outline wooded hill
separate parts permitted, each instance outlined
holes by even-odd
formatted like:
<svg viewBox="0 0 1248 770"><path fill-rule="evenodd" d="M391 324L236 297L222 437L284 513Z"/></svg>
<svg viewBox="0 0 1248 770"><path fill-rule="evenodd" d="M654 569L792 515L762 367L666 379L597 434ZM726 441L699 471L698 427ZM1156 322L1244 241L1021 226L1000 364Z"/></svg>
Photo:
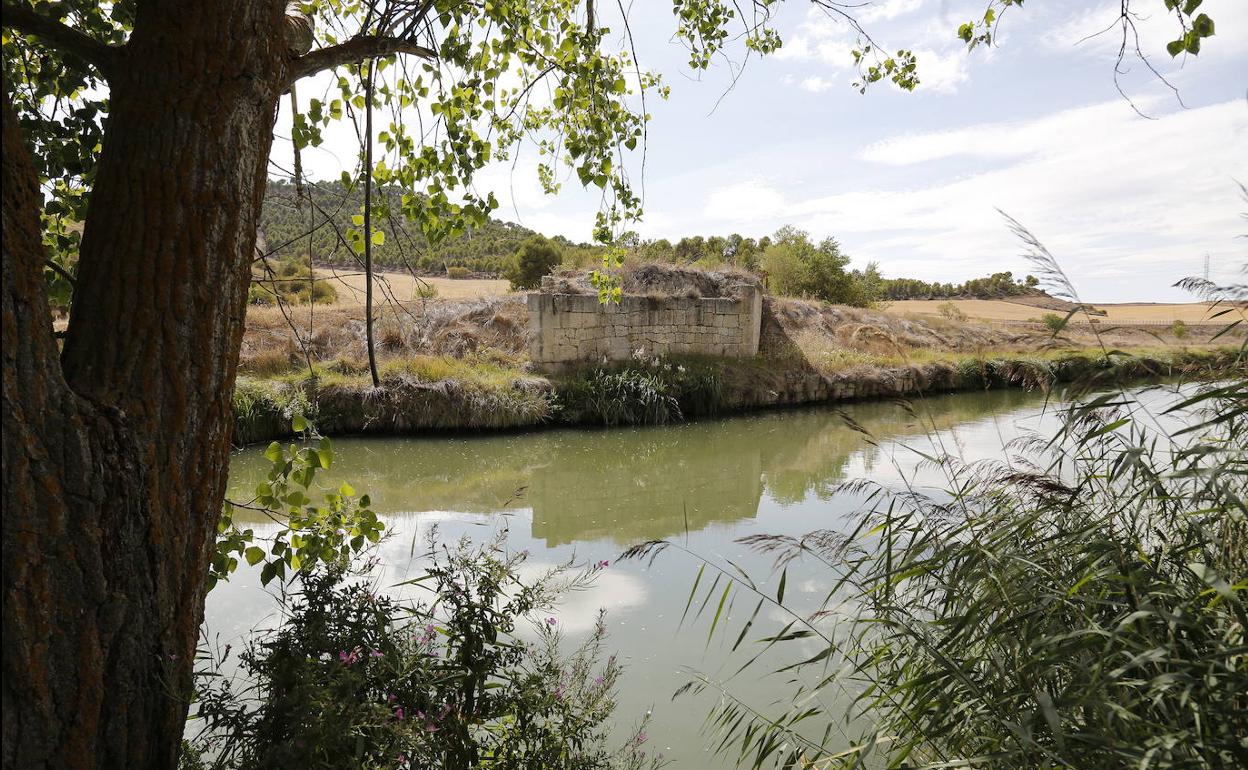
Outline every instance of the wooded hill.
<svg viewBox="0 0 1248 770"><path fill-rule="evenodd" d="M260 221L270 254L277 257L301 257L310 253L317 263L354 264L356 257L349 245L347 231L354 226L353 218L363 213L363 193L359 188L349 189L336 180L305 185L303 198L298 197L294 184L273 178L268 184ZM490 218L482 227L432 249L417 227L403 217L400 207L401 189L383 186L374 192L374 228L384 232L384 240L373 248L373 261L382 269L413 269L427 273L441 273L451 266L462 266L474 272L499 273L520 244L536 232L517 224Z"/></svg>
<svg viewBox="0 0 1248 770"><path fill-rule="evenodd" d="M364 202L360 188L347 188L338 180L306 184L302 199L291 182L275 179L269 181L261 215L261 226L270 255L279 258L302 258L309 253L318 264L353 265L358 258L349 245L349 229L358 229ZM442 274L452 267L462 267L474 273L504 275L507 264L522 243L538 233L522 225L490 218L483 226L432 249L415 225L405 219L400 210L401 188L383 187L376 189L374 201L374 227L385 235L374 244L373 259L379 269L413 270L423 274ZM665 239L645 240L630 232L620 239L631 261L670 263L712 270L731 265L757 274L765 268L763 256L792 228L782 228L774 237L747 238L737 234L722 236L687 236L674 243ZM1019 280L1007 271L958 283L932 283L910 278L885 278L871 268L859 278L871 284L865 296L871 300L968 298L991 299L1043 294L1032 275ZM595 266L603 254L600 246L577 244L557 235L552 239L567 267Z"/></svg>

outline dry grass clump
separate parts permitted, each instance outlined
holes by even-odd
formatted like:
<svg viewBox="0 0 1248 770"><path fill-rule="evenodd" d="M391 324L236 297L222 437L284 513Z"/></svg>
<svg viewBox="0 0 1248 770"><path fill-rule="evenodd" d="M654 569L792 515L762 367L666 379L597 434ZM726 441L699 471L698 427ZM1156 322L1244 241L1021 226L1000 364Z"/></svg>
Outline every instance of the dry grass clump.
<svg viewBox="0 0 1248 770"><path fill-rule="evenodd" d="M702 298L727 298L739 296L741 288L746 285L761 287L760 279L750 272L734 267L726 267L710 271L664 263L639 262L626 264L619 274L625 295L636 296ZM597 290L589 283L589 271L580 269L561 269L551 276L542 289L562 294L596 294Z"/></svg>
<svg viewBox="0 0 1248 770"><path fill-rule="evenodd" d="M527 357L528 323L526 306L519 296L454 301L436 300L379 306L374 326L376 353L382 361L419 356L477 356L519 365ZM250 308L239 367L243 372L265 377L306 370L305 349L313 364L334 365L351 370L350 362L367 361L366 331L362 308L347 306L316 308L310 315L307 308L291 308L284 314L280 308Z"/></svg>
<svg viewBox="0 0 1248 770"><path fill-rule="evenodd" d="M1018 338L983 326L934 321L930 319L908 318L875 311L821 304L793 299L765 298L764 303L764 319L760 354L789 357L797 353L807 356L825 356L835 351L881 357L904 358L912 351L928 349L949 352L962 352L986 349L1008 349Z"/></svg>
<svg viewBox="0 0 1248 770"><path fill-rule="evenodd" d="M435 355L463 356L488 351L496 351L519 360L527 353L528 337L528 323L527 308L522 299L515 296L456 302L429 303L413 321L414 351Z"/></svg>

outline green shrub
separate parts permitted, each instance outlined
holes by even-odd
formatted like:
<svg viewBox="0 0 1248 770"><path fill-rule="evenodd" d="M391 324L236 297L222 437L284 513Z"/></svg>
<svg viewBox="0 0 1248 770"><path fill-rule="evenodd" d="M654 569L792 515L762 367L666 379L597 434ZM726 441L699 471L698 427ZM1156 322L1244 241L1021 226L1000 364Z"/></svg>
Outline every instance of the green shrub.
<svg viewBox="0 0 1248 770"><path fill-rule="evenodd" d="M248 290L248 300L249 304L257 306L272 306L276 304L277 298L275 291L269 286L253 281Z"/></svg>
<svg viewBox="0 0 1248 770"><path fill-rule="evenodd" d="M1171 326L1171 334L1178 339L1183 339L1187 337L1189 331L1186 323L1180 319L1176 319Z"/></svg>
<svg viewBox="0 0 1248 770"><path fill-rule="evenodd" d="M955 304L951 301L946 301L937 305L937 310L940 316L949 320L960 322L964 322L968 320L967 315Z"/></svg>
<svg viewBox="0 0 1248 770"><path fill-rule="evenodd" d="M413 581L436 598L416 606L381 594L360 573L328 564L302 573L297 591L284 592L283 622L277 630L255 637L238 657L240 674L228 677L217 674L229 651L200 671L196 714L202 729L190 742L185 768L196 758L213 758L199 767L449 768L598 770L658 767L660 759L646 759L640 730L618 750L607 748L608 720L615 708L613 691L621 670L614 658L601 662L606 629L601 619L588 639L569 655L562 653L555 619L540 619L560 591L583 588L602 564L573 575L560 570L535 583L523 583L518 573L524 556L503 556L499 540L476 547L463 544L446 552L430 543L428 572ZM521 639L517 629L530 623L538 630L536 643Z"/></svg>
<svg viewBox="0 0 1248 770"><path fill-rule="evenodd" d="M471 277L471 272L467 267L455 265L447 267L447 275L449 278L458 280L463 279L467 279Z"/></svg>
<svg viewBox="0 0 1248 770"><path fill-rule="evenodd" d="M845 271L850 259L841 253L839 244L829 237L816 245L811 242L807 233L791 227L785 227L777 231L772 242L764 252L760 264L771 292L778 295L808 297L835 303L866 307L874 299L873 288L878 279L878 273L870 277L862 273L855 275Z"/></svg>
<svg viewBox="0 0 1248 770"><path fill-rule="evenodd" d="M440 294L437 286L429 282L417 279L412 297L417 300L421 300L434 299Z"/></svg>
<svg viewBox="0 0 1248 770"><path fill-rule="evenodd" d="M543 277L550 274L563 261L560 249L552 242L540 236L535 236L522 243L508 265L506 274L513 290L538 288Z"/></svg>
<svg viewBox="0 0 1248 770"><path fill-rule="evenodd" d="M295 414L310 415L315 410L303 391L289 384L238 377L231 402L235 416L234 443L243 445L277 436L288 435L291 431L292 420Z"/></svg>
<svg viewBox="0 0 1248 770"><path fill-rule="evenodd" d="M626 424L659 425L681 420L679 402L671 385L659 373L641 368L626 367L618 370L594 369L589 375L560 391L561 405L567 413L577 415L576 421L595 420L607 426Z"/></svg>
<svg viewBox="0 0 1248 770"><path fill-rule="evenodd" d="M723 381L711 365L692 359L673 360L660 357L649 358L639 353L632 362L622 365L595 367L562 380L559 385L558 401L565 418L573 422L598 422L604 425L658 425L681 421L687 417L714 414L719 410L723 397Z"/></svg>
<svg viewBox="0 0 1248 770"><path fill-rule="evenodd" d="M313 279L313 271L304 259L286 258L270 264L271 272L254 273L248 295L250 304L265 306L274 305L279 300L286 304L306 304L312 302L319 304L327 304L337 301L337 292L332 283L324 279Z"/></svg>
<svg viewBox="0 0 1248 770"><path fill-rule="evenodd" d="M1053 334L1059 334L1066 326L1068 317L1052 313L1047 313L1042 316L1041 321Z"/></svg>

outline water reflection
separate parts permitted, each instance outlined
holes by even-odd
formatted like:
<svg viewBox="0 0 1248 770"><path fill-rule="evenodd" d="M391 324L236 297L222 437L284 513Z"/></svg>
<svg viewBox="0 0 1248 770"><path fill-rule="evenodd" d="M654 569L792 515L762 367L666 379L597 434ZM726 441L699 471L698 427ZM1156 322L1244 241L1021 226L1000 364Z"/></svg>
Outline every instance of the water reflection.
<svg viewBox="0 0 1248 770"><path fill-rule="evenodd" d="M592 588L565 596L549 613L569 636L586 632L602 607L608 611L609 645L625 666L616 717L623 733L646 711L653 709L652 742L683 770L710 770L724 763L707 751L699 732L711 695L671 702L672 691L687 680L690 668L725 677L739 666L722 640L708 645L704 628L680 627L686 601L699 564L677 553L650 563L616 561L621 549L642 540L680 535L688 529L690 552L735 564L766 583L772 559L743 547L736 538L762 532L797 535L819 528L848 529L856 518L857 500L831 492L842 480L866 476L894 486L920 456L904 446L930 453L936 444L970 458L1000 456L1004 442L1035 420L1042 397L1011 391L931 398L913 413L893 403L851 404L844 412L875 440L850 427L830 408L772 412L661 428L610 430L561 430L501 436L335 440L337 461L322 478L336 483L345 480L371 494L392 535L379 545L378 585L392 587L424 571L423 544L436 526L439 543L466 537L481 543L506 528L508 548L532 553L525 569L539 570L554 563L612 560ZM244 567L208 596L206 630L222 643L239 641L280 621L277 600L259 588L257 571ZM244 499L268 470L260 447L236 453L231 468L231 498ZM815 565L792 565L789 571L791 601L815 603L826 590L826 575ZM779 678L734 682L759 702L784 704L791 693ZM272 523L259 519L256 529L271 532ZM732 622L736 609L725 607L725 622Z"/></svg>
<svg viewBox="0 0 1248 770"><path fill-rule="evenodd" d="M622 547L647 539L662 538L756 518L765 494L782 506L829 498L834 487L845 479L847 463L854 457L869 471L877 458L874 443L945 429L1038 401L1036 396L1014 391L935 397L913 412L890 402L848 405L843 412L872 438L851 427L840 413L826 408L778 412L668 427L595 431L562 429L538 433L478 437L351 439L335 440L337 462L326 478L347 481L371 494L382 512L456 511L462 513L489 514L526 509L531 510L531 537L549 547L603 539ZM236 454L231 467L232 497L245 497L268 469L260 451L253 448Z"/></svg>

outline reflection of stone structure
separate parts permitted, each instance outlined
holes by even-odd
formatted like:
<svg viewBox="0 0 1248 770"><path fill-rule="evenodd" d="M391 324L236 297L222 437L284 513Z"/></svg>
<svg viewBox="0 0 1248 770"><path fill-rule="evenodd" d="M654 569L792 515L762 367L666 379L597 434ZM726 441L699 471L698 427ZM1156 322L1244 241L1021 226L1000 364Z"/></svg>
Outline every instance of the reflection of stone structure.
<svg viewBox="0 0 1248 770"><path fill-rule="evenodd" d="M761 453L743 435L729 436L713 431L721 441L706 442L704 437L659 435L642 452L636 451L636 444L598 450L582 446L580 452L557 455L549 465L535 470L523 501L532 508L532 537L544 539L548 547L606 537L623 546L649 539L675 536L685 531L695 532L713 524L752 518L757 514L763 490Z"/></svg>
<svg viewBox="0 0 1248 770"><path fill-rule="evenodd" d="M837 410L807 409L652 428L601 431L559 430L540 433L430 439L396 438L344 439L336 441L334 471L319 478L347 480L372 496L383 517L399 511L446 511L486 514L532 511L531 535L550 546L609 539L622 548L648 539L679 537L687 528L691 532L756 518L764 494L782 504L833 496L854 453L872 450L866 436L847 426ZM844 410L879 443L945 429L1032 404L1039 397L1018 391L989 392L926 399L919 416L889 402L848 405ZM235 454L231 461L231 498L246 499L271 468L260 446ZM250 525L268 520L241 508L235 511L235 520Z"/></svg>
<svg viewBox="0 0 1248 770"><path fill-rule="evenodd" d="M756 286L743 283L739 288L739 298L623 297L619 304L601 304L595 295L536 293L528 295L531 337L530 351L533 362L547 369L580 361L625 360L639 349L653 355L692 353L739 357L757 355L762 314L762 291Z"/></svg>

